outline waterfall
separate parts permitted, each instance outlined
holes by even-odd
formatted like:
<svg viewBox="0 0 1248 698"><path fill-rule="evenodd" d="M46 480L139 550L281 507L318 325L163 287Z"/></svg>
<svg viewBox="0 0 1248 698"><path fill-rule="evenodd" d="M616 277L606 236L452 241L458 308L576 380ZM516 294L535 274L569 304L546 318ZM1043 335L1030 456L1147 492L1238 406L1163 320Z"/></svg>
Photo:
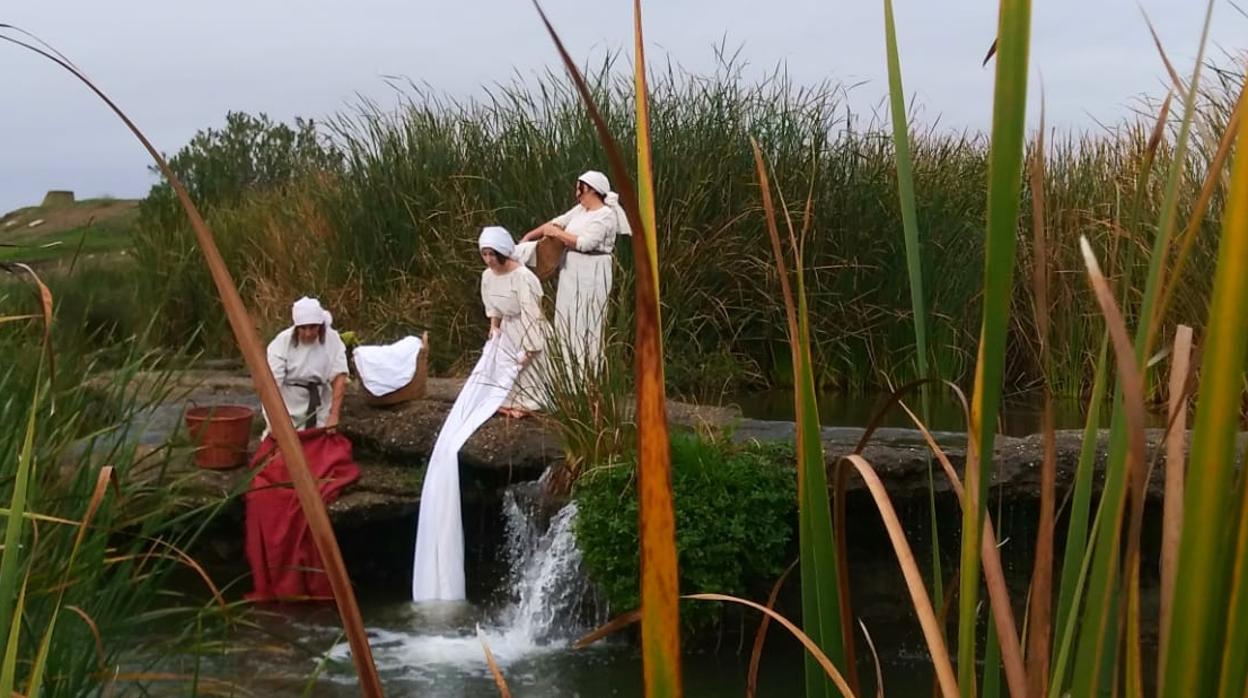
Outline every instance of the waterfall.
<svg viewBox="0 0 1248 698"><path fill-rule="evenodd" d="M576 544L574 531L577 509L575 502L568 502L550 516L543 504L539 483L527 483L509 488L504 494L503 509L507 538L507 553L510 565L506 591L510 603L500 611L499 621L507 638L541 644L565 642L586 629L585 620L597 620L586 610L592 599L592 588L581 569L582 554Z"/></svg>
<svg viewBox="0 0 1248 698"><path fill-rule="evenodd" d="M457 695L446 681L448 676L460 677L465 670L487 677L481 643L483 638L504 670L565 653L570 642L606 619L605 610L597 605L592 586L581 570L582 557L575 540L576 504L569 502L556 510L543 499L540 481L513 485L504 492L501 513L505 527L505 539L499 547L510 568L495 597L483 608L465 602L408 604L386 627L370 626L369 633L375 661L384 676L415 682L425 690L436 686L437 695ZM329 658L349 667L350 646L341 641L328 652ZM490 681L488 693L496 695ZM349 670L342 676L353 677Z"/></svg>

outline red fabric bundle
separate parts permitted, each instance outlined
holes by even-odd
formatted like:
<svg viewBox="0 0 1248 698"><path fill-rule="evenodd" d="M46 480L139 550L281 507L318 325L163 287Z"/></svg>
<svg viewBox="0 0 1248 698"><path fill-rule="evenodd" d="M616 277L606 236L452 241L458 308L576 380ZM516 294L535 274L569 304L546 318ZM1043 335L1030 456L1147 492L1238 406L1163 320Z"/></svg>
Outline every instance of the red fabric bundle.
<svg viewBox="0 0 1248 698"><path fill-rule="evenodd" d="M291 481L284 459L271 436L265 438L251 462L252 469L265 464L253 480L250 490L245 494L246 525L246 552L253 576L254 590L246 598L255 601L332 599L332 590ZM344 488L358 478L359 470L352 457L352 445L344 435L322 429L311 429L298 432L309 469L318 483L321 496L327 505L335 500Z"/></svg>

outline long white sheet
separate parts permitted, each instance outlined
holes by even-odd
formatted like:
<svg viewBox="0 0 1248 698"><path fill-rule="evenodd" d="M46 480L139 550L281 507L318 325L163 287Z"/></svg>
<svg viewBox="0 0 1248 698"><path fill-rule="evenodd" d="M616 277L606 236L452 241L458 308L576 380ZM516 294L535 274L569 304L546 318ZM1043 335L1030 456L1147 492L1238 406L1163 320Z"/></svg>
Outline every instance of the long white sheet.
<svg viewBox="0 0 1248 698"><path fill-rule="evenodd" d="M377 396L385 395L406 386L412 379L416 370L417 358L422 348L421 338L409 336L392 344L386 345L366 345L357 347L352 353L357 372L364 385L371 394Z"/></svg>
<svg viewBox="0 0 1248 698"><path fill-rule="evenodd" d="M458 465L458 452L469 437L504 404L520 369L519 359L521 352L504 334L486 342L482 354L447 417L433 449L422 488L412 581L413 601L460 600L465 599L464 550Z"/></svg>

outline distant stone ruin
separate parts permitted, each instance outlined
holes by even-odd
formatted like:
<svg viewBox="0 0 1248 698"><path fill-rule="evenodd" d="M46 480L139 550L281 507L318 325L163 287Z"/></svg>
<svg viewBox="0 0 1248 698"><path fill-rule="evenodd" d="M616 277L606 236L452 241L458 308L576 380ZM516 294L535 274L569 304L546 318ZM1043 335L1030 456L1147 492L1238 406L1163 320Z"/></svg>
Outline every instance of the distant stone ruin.
<svg viewBox="0 0 1248 698"><path fill-rule="evenodd" d="M61 208L71 206L75 203L75 196L73 191L65 190L50 190L46 194L42 202L41 207L45 209Z"/></svg>

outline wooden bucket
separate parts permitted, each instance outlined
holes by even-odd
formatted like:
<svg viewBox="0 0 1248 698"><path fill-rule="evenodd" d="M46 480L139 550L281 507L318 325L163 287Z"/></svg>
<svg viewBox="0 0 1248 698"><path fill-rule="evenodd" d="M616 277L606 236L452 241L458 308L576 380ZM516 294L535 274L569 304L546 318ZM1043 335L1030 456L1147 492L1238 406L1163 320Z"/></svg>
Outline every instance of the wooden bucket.
<svg viewBox="0 0 1248 698"><path fill-rule="evenodd" d="M374 395L360 382L367 404L375 406L389 406L423 398L426 392L428 375L428 355L429 351L428 332L423 332L422 337L422 345L416 359L416 370L410 382L405 386L384 395Z"/></svg>

